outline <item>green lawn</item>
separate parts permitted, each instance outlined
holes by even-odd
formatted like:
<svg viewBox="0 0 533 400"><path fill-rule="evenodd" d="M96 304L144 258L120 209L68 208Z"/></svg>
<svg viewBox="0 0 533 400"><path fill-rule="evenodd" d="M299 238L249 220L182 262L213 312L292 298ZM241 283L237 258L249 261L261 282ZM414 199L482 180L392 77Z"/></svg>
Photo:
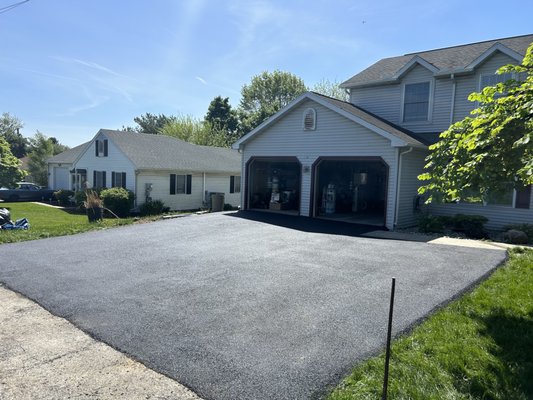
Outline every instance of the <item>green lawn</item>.
<svg viewBox="0 0 533 400"><path fill-rule="evenodd" d="M510 252L508 262L477 288L438 312L409 334L395 341L392 348L388 399L436 399L493 399L510 400L533 399L533 250L516 249ZM384 354L362 364L329 395L328 400L353 399L381 399Z"/></svg>
<svg viewBox="0 0 533 400"><path fill-rule="evenodd" d="M57 236L69 235L97 229L102 229L122 225L129 224L133 222L132 218L124 219L106 219L97 223L89 223L86 215L71 213L64 210L27 202L18 202L14 203L0 202L0 208L5 208L9 209L13 221L22 218L26 218L30 224L30 230L20 230L14 231L0 230L0 243L7 243L25 241Z"/></svg>

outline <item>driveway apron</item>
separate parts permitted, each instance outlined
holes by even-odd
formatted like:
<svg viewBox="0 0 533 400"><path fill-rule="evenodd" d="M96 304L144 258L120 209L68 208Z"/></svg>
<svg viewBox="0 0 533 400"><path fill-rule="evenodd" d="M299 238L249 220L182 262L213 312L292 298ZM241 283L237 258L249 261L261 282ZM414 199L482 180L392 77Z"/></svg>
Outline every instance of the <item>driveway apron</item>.
<svg viewBox="0 0 533 400"><path fill-rule="evenodd" d="M0 281L39 303L54 314L66 318L91 335L185 385L206 399L306 399L321 397L357 363L382 349L385 341L391 276L397 278L394 333L401 332L442 304L474 284L505 259L503 251L364 238L351 235L345 226L336 234L320 222L306 219L304 225L280 226L261 219L237 218L251 214L226 214L220 213L182 218L63 237L1 246Z"/></svg>

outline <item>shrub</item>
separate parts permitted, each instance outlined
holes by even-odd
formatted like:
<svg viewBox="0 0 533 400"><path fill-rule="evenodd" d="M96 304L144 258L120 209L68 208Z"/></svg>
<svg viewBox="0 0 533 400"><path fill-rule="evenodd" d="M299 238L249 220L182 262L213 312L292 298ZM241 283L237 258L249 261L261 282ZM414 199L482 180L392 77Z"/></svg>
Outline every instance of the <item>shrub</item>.
<svg viewBox="0 0 533 400"><path fill-rule="evenodd" d="M115 214L119 217L127 217L130 211L133 206L134 198L134 193L130 191L123 188L111 188L109 189L105 189L101 191L100 196L104 202L104 206Z"/></svg>
<svg viewBox="0 0 533 400"><path fill-rule="evenodd" d="M489 220L485 217L480 215L468 215L458 214L453 217L452 222L452 230L460 232L464 232L467 237L475 238L477 239L481 238L486 237L486 232L484 226L484 224Z"/></svg>
<svg viewBox="0 0 533 400"><path fill-rule="evenodd" d="M236 209L235 207L228 203L225 203L223 207L223 211L231 211Z"/></svg>
<svg viewBox="0 0 533 400"><path fill-rule="evenodd" d="M533 243L533 224L523 223L519 224L514 224L508 225L504 227L504 231L515 230L521 231L525 233L527 235L528 239L528 243Z"/></svg>
<svg viewBox="0 0 533 400"><path fill-rule="evenodd" d="M153 200L143 203L140 207L140 216L156 215L168 212L169 211L169 207L165 207L163 201L159 200Z"/></svg>
<svg viewBox="0 0 533 400"><path fill-rule="evenodd" d="M440 216L436 216L428 214L423 214L419 219L418 224L418 228L420 232L427 233L440 233L444 232L445 224L445 218Z"/></svg>
<svg viewBox="0 0 533 400"><path fill-rule="evenodd" d="M68 190L60 190L55 192L54 191L54 196L58 201L60 205L64 206L71 205L73 202L74 195L74 191Z"/></svg>

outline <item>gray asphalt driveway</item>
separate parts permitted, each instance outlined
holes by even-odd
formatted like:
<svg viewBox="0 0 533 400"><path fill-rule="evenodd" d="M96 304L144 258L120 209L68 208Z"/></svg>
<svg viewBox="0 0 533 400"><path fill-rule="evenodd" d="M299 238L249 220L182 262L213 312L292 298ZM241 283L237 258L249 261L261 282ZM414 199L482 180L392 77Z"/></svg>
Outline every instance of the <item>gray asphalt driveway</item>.
<svg viewBox="0 0 533 400"><path fill-rule="evenodd" d="M397 333L486 274L504 259L504 252L498 251L354 237L343 227L337 235L327 230L333 226L317 221L285 227L225 214L209 214L31 242L1 245L0 281L38 302L53 313L66 318L90 334L184 384L206 399L303 399L319 397L357 362L380 349L384 345L391 276L397 277L397 286L394 328Z"/></svg>

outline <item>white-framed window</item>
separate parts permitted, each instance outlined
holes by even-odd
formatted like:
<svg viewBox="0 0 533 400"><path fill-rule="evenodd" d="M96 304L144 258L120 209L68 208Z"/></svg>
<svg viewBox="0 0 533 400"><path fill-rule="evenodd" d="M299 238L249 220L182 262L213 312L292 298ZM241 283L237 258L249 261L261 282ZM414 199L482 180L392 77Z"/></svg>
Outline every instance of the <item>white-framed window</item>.
<svg viewBox="0 0 533 400"><path fill-rule="evenodd" d="M240 193L241 189L241 176L230 176L230 193Z"/></svg>
<svg viewBox="0 0 533 400"><path fill-rule="evenodd" d="M304 111L303 118L303 129L307 131L314 130L316 130L316 110L312 108L308 108Z"/></svg>
<svg viewBox="0 0 533 400"><path fill-rule="evenodd" d="M192 194L192 175L186 175L170 174L170 195L181 194Z"/></svg>
<svg viewBox="0 0 533 400"><path fill-rule="evenodd" d="M426 82L408 83L404 85L403 99L402 120L404 122L414 122L427 121L430 119L431 89L431 82L427 81Z"/></svg>
<svg viewBox="0 0 533 400"><path fill-rule="evenodd" d="M484 74L480 75L480 91L484 89L485 87L490 86L494 86L500 83L506 82L507 80L514 79L516 74L510 73L499 74L493 73L495 74Z"/></svg>
<svg viewBox="0 0 533 400"><path fill-rule="evenodd" d="M112 175L112 187L117 187L126 188L126 173L124 172L114 172L113 170Z"/></svg>
<svg viewBox="0 0 533 400"><path fill-rule="evenodd" d="M93 187L96 188L105 188L106 186L106 171L93 171Z"/></svg>

